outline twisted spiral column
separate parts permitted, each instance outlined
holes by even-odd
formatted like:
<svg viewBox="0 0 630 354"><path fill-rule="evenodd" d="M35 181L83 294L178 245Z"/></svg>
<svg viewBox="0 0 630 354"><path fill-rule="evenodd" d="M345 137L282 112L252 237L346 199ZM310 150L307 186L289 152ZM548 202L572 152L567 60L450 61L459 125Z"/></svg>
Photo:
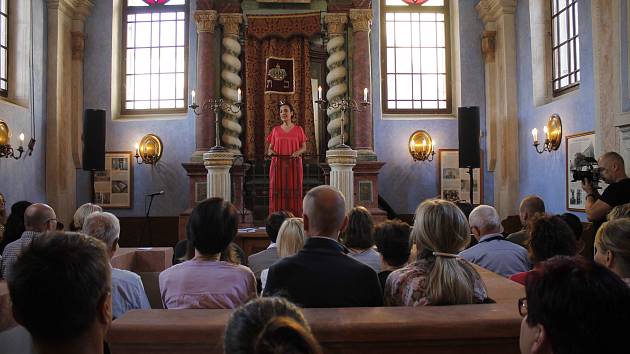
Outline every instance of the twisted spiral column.
<svg viewBox="0 0 630 354"><path fill-rule="evenodd" d="M241 86L242 81L240 74L242 64L239 58L241 51L241 47L239 40L240 25L242 22L242 15L238 13L233 14L220 14L219 21L224 28L222 43L223 47L223 53L221 57L223 68L221 72L222 83L221 92L223 99L229 104L237 101L237 91ZM242 114L234 104L229 107L224 107L223 112L222 126L223 128L222 141L225 147L231 152L237 155L241 154L242 143L239 137L243 129L239 122Z"/></svg>
<svg viewBox="0 0 630 354"><path fill-rule="evenodd" d="M344 27L348 20L346 14L339 13L327 14L324 19L329 35L329 39L327 46L328 57L326 64L329 71L326 80L329 88L326 94L326 98L329 103L334 101L339 98L346 96L348 88L345 82L347 71L344 65L346 54L344 47L345 42L344 35ZM328 143L328 149L333 148L341 143L341 132L342 112L340 108L336 108L328 107L327 114L329 121L327 129L331 137ZM349 117L344 117L344 130L347 131Z"/></svg>

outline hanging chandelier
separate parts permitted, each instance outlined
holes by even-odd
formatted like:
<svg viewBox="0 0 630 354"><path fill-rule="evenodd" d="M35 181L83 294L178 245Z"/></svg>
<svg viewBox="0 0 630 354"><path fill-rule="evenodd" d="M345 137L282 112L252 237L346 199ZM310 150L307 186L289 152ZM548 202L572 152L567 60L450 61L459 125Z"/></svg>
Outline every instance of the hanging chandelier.
<svg viewBox="0 0 630 354"><path fill-rule="evenodd" d="M428 1L429 0L404 0L402 1L409 5L421 5Z"/></svg>
<svg viewBox="0 0 630 354"><path fill-rule="evenodd" d="M144 2L150 6L161 5L167 4L166 3L170 0L143 0Z"/></svg>

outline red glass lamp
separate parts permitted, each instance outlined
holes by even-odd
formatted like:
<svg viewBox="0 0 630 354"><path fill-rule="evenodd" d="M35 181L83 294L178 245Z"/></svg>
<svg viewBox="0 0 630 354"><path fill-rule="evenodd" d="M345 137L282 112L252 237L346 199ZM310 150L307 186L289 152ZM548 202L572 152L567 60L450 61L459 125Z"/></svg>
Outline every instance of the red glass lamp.
<svg viewBox="0 0 630 354"><path fill-rule="evenodd" d="M421 5L428 1L429 0L404 0L402 1L409 5Z"/></svg>
<svg viewBox="0 0 630 354"><path fill-rule="evenodd" d="M150 6L162 5L166 4L169 0L143 0L144 2Z"/></svg>

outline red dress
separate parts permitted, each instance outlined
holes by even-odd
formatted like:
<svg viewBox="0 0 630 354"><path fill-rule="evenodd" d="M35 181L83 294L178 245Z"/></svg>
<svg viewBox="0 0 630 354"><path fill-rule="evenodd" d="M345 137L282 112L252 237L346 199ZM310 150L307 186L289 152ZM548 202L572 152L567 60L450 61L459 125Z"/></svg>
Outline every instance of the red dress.
<svg viewBox="0 0 630 354"><path fill-rule="evenodd" d="M302 217L302 183L303 179L302 162L302 157L292 158L291 154L300 149L307 140L307 138L302 127L295 125L286 133L281 126L274 127L267 138L267 141L278 156L273 156L271 162L269 174L270 178L269 185L269 213L283 210L292 212L297 217Z"/></svg>

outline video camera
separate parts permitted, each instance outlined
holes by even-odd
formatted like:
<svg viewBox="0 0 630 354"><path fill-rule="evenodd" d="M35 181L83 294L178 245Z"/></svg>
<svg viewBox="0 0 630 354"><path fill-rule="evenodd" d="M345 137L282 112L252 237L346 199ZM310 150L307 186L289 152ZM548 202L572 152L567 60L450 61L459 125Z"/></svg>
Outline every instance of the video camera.
<svg viewBox="0 0 630 354"><path fill-rule="evenodd" d="M597 160L592 157L587 157L579 153L575 155L574 164L574 169L571 170L573 179L572 182L587 180L590 181L593 186L597 186L598 182L600 181L601 177L599 170L597 166Z"/></svg>

